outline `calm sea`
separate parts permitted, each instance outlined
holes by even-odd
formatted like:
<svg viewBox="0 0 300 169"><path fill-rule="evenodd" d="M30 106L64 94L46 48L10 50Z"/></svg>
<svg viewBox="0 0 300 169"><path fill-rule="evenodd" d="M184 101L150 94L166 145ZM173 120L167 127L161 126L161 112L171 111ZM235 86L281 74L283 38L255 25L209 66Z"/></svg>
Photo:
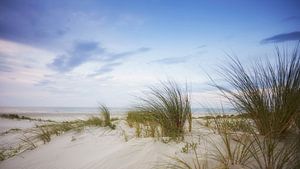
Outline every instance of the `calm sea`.
<svg viewBox="0 0 300 169"><path fill-rule="evenodd" d="M31 114L38 113L38 114L42 113L53 114L66 114L64 113L71 114L95 114L99 113L99 109L96 107L0 107L0 113L5 113L26 114L30 113ZM112 114L121 115L125 113L131 109L127 108L115 107L110 107L109 110L110 110ZM203 115L211 113L208 108L193 108L192 110L193 114L196 114ZM223 110L224 113L233 113L232 109L228 108ZM222 112L222 110L213 108L214 112Z"/></svg>

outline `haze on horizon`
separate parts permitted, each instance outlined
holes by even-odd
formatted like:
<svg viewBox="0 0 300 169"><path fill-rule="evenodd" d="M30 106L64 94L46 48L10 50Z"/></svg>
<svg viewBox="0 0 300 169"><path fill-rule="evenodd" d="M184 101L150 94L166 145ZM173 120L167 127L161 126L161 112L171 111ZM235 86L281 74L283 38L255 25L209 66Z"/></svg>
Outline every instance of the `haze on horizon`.
<svg viewBox="0 0 300 169"><path fill-rule="evenodd" d="M157 83L161 80L173 79L183 85L187 82L191 89L194 105L218 102L222 100L217 94L217 90L209 86L210 81L207 74L216 80L222 82L217 73L218 67L227 63L226 53L234 54L246 65L259 58L272 57L275 45L282 46L294 45L300 38L300 1L295 0L243 1L234 0L224 1L214 1L208 0L198 1L150 0L131 0L123 1L111 0L103 1L89 0L85 1L77 0L26 0L0 0L0 106L96 106L99 102L116 107L122 107L131 105L146 87Z"/></svg>

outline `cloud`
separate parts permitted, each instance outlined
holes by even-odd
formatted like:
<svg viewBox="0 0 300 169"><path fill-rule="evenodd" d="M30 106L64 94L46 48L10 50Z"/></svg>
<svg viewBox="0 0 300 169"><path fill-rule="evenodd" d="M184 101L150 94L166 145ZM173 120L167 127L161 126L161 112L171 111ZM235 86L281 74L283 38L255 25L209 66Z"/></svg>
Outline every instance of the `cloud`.
<svg viewBox="0 0 300 169"><path fill-rule="evenodd" d="M98 42L90 41L82 41L74 43L74 44L71 50L66 52L65 54L59 55L48 65L48 67L58 72L68 72L81 65L85 63L90 61L103 63L107 65L96 72L100 73L113 71L111 70L118 65L121 65L120 60L128 57L134 55L146 52L150 50L150 48L142 47L135 50L117 53L112 53L108 52L108 49L101 47L99 43ZM115 61L119 61L116 64Z"/></svg>
<svg viewBox="0 0 300 169"><path fill-rule="evenodd" d="M106 58L102 59L105 61L113 61L123 58L133 55L134 55L146 52L152 49L144 47L142 47L140 48L136 49L137 50L123 52L119 53L112 53L108 54Z"/></svg>
<svg viewBox="0 0 300 169"><path fill-rule="evenodd" d="M0 72L12 72L13 71L12 67L11 67L0 61Z"/></svg>
<svg viewBox="0 0 300 169"><path fill-rule="evenodd" d="M208 45L201 45L197 47L197 49L201 49L206 47Z"/></svg>
<svg viewBox="0 0 300 169"><path fill-rule="evenodd" d="M187 62L189 59L197 57L202 54L207 52L205 51L197 51L199 52L195 52L189 55L181 57L169 57L156 60L149 62L152 63L156 63L170 65L175 64L179 64ZM204 45L203 47L205 47Z"/></svg>
<svg viewBox="0 0 300 169"><path fill-rule="evenodd" d="M290 16L288 17L287 17L283 19L281 20L285 22L294 21L300 21L300 16Z"/></svg>
<svg viewBox="0 0 300 169"><path fill-rule="evenodd" d="M66 54L57 56L49 66L51 68L59 72L65 72L70 71L76 67L92 59L93 56L105 53L105 48L100 47L98 42L76 42L73 47L71 51L67 52Z"/></svg>
<svg viewBox="0 0 300 169"><path fill-rule="evenodd" d="M298 31L294 31L296 32L285 33L276 35L262 40L261 43L263 44L268 43L272 43L283 42L287 41L300 40L300 32Z"/></svg>
<svg viewBox="0 0 300 169"><path fill-rule="evenodd" d="M0 53L0 72L12 72L13 70L14 69L10 66L9 65L9 64L6 59L6 55L5 57L4 55Z"/></svg>
<svg viewBox="0 0 300 169"><path fill-rule="evenodd" d="M66 24L63 21L64 16L57 17L53 9L49 11L49 4L36 1L28 1L6 0L1 1L0 14L0 38L18 42L27 43L38 45L45 43L47 43L52 40L59 38L63 36L67 33L67 28L62 24Z"/></svg>
<svg viewBox="0 0 300 169"><path fill-rule="evenodd" d="M186 62L189 58L187 57L168 57L170 58L165 58L157 60L152 61L151 63L157 63L170 65L173 64L178 64Z"/></svg>
<svg viewBox="0 0 300 169"><path fill-rule="evenodd" d="M49 80L45 79L47 80L42 80L35 84L35 86L46 86L50 84L53 84L55 82L50 80Z"/></svg>
<svg viewBox="0 0 300 169"><path fill-rule="evenodd" d="M117 62L115 63L109 63L104 65L97 70L96 69L95 73L89 74L88 77L93 77L107 73L112 72L115 68L116 67L122 64L121 62Z"/></svg>
<svg viewBox="0 0 300 169"><path fill-rule="evenodd" d="M101 74L113 71L113 69L117 66L121 65L120 61L119 63L110 63L103 66L95 72L98 72L95 74Z"/></svg>

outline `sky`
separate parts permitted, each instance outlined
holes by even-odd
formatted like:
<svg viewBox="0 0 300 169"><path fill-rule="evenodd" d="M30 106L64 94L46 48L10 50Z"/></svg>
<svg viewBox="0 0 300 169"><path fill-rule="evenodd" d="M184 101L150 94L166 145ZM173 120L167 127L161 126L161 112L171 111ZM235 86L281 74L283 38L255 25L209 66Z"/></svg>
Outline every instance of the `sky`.
<svg viewBox="0 0 300 169"><path fill-rule="evenodd" d="M193 99L192 104L197 107L204 104L216 104L225 101L219 95L217 89L211 87L211 77L216 82L222 83L219 68L227 64L228 60L227 54L236 56L246 65L258 59L274 56L274 47L282 45L288 46L300 40L300 1L294 0L271 0L267 1L255 0L248 1L240 0L229 0L223 1L213 0L103 0L0 0L0 106L40 106L91 107L96 106L100 103L115 107L130 107L136 103L137 97L142 96L149 86L156 85L161 81L174 80L181 85L188 84Z"/></svg>

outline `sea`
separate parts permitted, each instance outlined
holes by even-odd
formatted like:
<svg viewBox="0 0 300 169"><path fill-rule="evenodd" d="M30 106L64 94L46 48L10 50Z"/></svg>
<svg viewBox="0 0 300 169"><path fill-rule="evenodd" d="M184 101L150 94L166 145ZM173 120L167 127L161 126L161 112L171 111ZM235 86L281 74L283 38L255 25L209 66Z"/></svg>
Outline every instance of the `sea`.
<svg viewBox="0 0 300 169"><path fill-rule="evenodd" d="M0 114L51 114L98 114L100 111L98 107L11 107L4 106L0 107ZM193 115L206 115L214 113L232 114L234 112L232 108L221 108L223 109L215 108L192 108ZM109 107L109 109L112 115L123 115L130 110L132 110L130 108L122 107Z"/></svg>

